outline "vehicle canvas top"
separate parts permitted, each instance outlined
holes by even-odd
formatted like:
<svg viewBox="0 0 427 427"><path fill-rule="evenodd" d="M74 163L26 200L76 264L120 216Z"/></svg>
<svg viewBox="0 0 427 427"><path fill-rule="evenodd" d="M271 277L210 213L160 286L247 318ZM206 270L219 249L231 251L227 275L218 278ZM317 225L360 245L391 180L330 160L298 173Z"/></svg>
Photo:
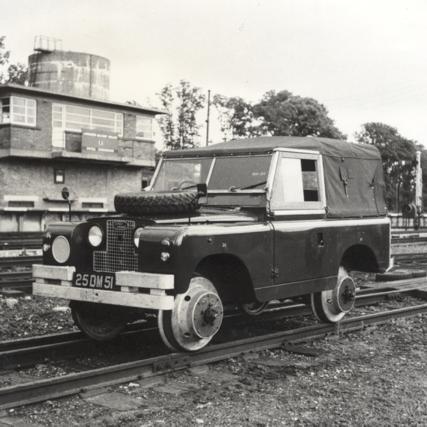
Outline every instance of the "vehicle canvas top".
<svg viewBox="0 0 427 427"><path fill-rule="evenodd" d="M380 154L376 147L366 144L356 144L334 139L314 137L263 137L243 139L238 139L205 147L183 150L172 151L164 153L164 158L193 157L203 157L269 153L277 149L309 150L319 152L323 159L326 199L326 216L332 218L362 217L383 216L387 213L384 198L384 183L382 166Z"/></svg>

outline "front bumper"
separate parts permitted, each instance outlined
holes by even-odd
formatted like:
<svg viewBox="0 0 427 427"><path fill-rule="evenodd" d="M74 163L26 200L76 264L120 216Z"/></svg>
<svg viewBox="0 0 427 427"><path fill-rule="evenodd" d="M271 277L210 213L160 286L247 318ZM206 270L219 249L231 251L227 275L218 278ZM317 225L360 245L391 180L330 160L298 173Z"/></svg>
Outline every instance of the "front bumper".
<svg viewBox="0 0 427 427"><path fill-rule="evenodd" d="M35 264L33 267L33 294L38 296L62 298L64 299L97 303L117 305L147 309L162 310L172 310L174 305L174 297L166 294L166 290L174 289L174 276L167 274L157 274L138 272L121 271L115 273L116 285L121 287L121 291L113 291L98 289L74 287L72 285L73 276L75 272L75 267L71 266L56 266ZM142 289L144 293L140 292Z"/></svg>

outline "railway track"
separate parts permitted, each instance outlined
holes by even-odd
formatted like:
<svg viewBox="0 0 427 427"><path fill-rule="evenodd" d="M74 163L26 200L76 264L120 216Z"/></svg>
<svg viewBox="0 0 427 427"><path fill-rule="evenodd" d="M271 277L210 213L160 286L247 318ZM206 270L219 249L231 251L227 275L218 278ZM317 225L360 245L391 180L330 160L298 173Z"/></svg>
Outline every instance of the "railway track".
<svg viewBox="0 0 427 427"><path fill-rule="evenodd" d="M131 381L136 381L149 377L229 358L245 353L280 347L284 344L290 345L297 342L321 337L329 333L355 331L370 325L381 323L394 318L414 315L427 312L427 303L415 306L346 319L338 325L322 324L260 335L255 337L229 341L209 346L199 353L191 354L163 354L138 360L66 375L61 377L40 380L18 385L0 388L0 410L50 399L79 393L94 388ZM40 360L57 357L74 357L96 349L98 344L86 338L79 331L0 342L0 368L15 368L20 365L33 364ZM361 306L379 302L393 295L418 289L421 282L425 285L425 277L423 283L420 279L412 280L412 287L408 280L404 290L386 288L388 284L395 286L395 282L382 284L383 289L362 289L357 298L357 305ZM290 316L307 314L311 312L304 304L289 304L285 307L275 307L266 315L258 318L262 321ZM125 340L146 339L148 334L157 334L157 329L152 322L147 322L126 332L120 339ZM235 327L242 318L240 314L227 315L226 322Z"/></svg>
<svg viewBox="0 0 427 427"><path fill-rule="evenodd" d="M39 263L43 262L42 261L42 257L40 256L18 256L14 257L0 257L0 267L9 267L22 266L26 267L31 268L32 264Z"/></svg>
<svg viewBox="0 0 427 427"><path fill-rule="evenodd" d="M28 289L31 288L32 280L32 270L27 270L25 271L14 271L10 272L8 271L4 271L0 272L0 288Z"/></svg>
<svg viewBox="0 0 427 427"><path fill-rule="evenodd" d="M28 249L37 249L41 248L42 244L42 240L43 232L0 232L0 250Z"/></svg>
<svg viewBox="0 0 427 427"><path fill-rule="evenodd" d="M27 366L31 366L46 359L63 358L72 358L78 355L97 350L100 346L94 341L89 339L80 332L65 332L32 337L28 337L16 340L0 341L0 369L12 369ZM263 315L250 318L242 316L239 312L229 312L225 318L225 322L231 324L267 321L300 315L311 315L311 309L303 303L286 303L273 305ZM373 289L369 288L361 289L357 295L356 306L372 305L398 294L419 290L420 279L416 282L411 278L412 286L402 289L388 288L387 281L382 289ZM143 323L132 324L126 332L121 335L120 340L134 340L136 334L157 334L156 321L147 321ZM400 281L405 283L409 281Z"/></svg>
<svg viewBox="0 0 427 427"><path fill-rule="evenodd" d="M185 369L194 366L220 361L246 353L278 348L284 345L290 346L294 343L316 339L331 333L341 333L352 332L363 329L371 325L383 323L393 319L427 313L427 303L420 305L390 310L373 314L349 318L343 321L338 325L320 324L289 330L264 334L253 337L229 341L219 344L210 345L201 351L193 354L173 353L104 367L47 379L33 381L23 384L5 387L0 389L0 409L5 409L51 399L73 395L92 389L133 381L140 381L147 378Z"/></svg>
<svg viewBox="0 0 427 427"><path fill-rule="evenodd" d="M415 267L425 267L427 263L427 253L406 253L402 254L396 254L394 255L395 261L395 265L399 266L400 267L410 266Z"/></svg>

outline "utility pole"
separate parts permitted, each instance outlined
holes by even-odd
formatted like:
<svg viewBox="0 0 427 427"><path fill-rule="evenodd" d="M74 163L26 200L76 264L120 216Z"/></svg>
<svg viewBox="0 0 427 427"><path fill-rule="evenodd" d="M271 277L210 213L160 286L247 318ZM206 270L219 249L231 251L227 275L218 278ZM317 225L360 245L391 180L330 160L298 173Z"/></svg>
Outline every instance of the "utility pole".
<svg viewBox="0 0 427 427"><path fill-rule="evenodd" d="M206 146L208 146L209 142L209 134L210 116L210 101L211 91L209 88L208 93L207 110L206 129Z"/></svg>
<svg viewBox="0 0 427 427"><path fill-rule="evenodd" d="M416 154L416 159L417 163L416 167L415 186L415 206L416 204L418 210L421 212L423 207L423 203L422 186L423 186L422 179L421 158L421 151L417 151Z"/></svg>
<svg viewBox="0 0 427 427"><path fill-rule="evenodd" d="M414 229L417 230L421 227L421 218L423 215L423 182L422 178L421 157L421 152L419 149L416 153L416 159L417 163L416 167L415 186L415 199L416 211L414 219Z"/></svg>

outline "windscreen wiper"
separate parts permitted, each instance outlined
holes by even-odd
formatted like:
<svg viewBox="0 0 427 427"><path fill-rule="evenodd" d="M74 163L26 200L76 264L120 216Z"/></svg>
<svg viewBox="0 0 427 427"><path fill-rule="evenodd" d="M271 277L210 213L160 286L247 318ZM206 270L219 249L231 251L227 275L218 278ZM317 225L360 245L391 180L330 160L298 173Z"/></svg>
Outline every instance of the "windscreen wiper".
<svg viewBox="0 0 427 427"><path fill-rule="evenodd" d="M186 190L188 189L195 188L199 185L195 183L195 184L188 185L183 187L179 187L179 190Z"/></svg>
<svg viewBox="0 0 427 427"><path fill-rule="evenodd" d="M257 183L246 186L237 187L233 186L232 185L229 189L229 191L246 190L255 188L261 185L263 185L267 183L267 182L265 179L264 181L258 182Z"/></svg>

